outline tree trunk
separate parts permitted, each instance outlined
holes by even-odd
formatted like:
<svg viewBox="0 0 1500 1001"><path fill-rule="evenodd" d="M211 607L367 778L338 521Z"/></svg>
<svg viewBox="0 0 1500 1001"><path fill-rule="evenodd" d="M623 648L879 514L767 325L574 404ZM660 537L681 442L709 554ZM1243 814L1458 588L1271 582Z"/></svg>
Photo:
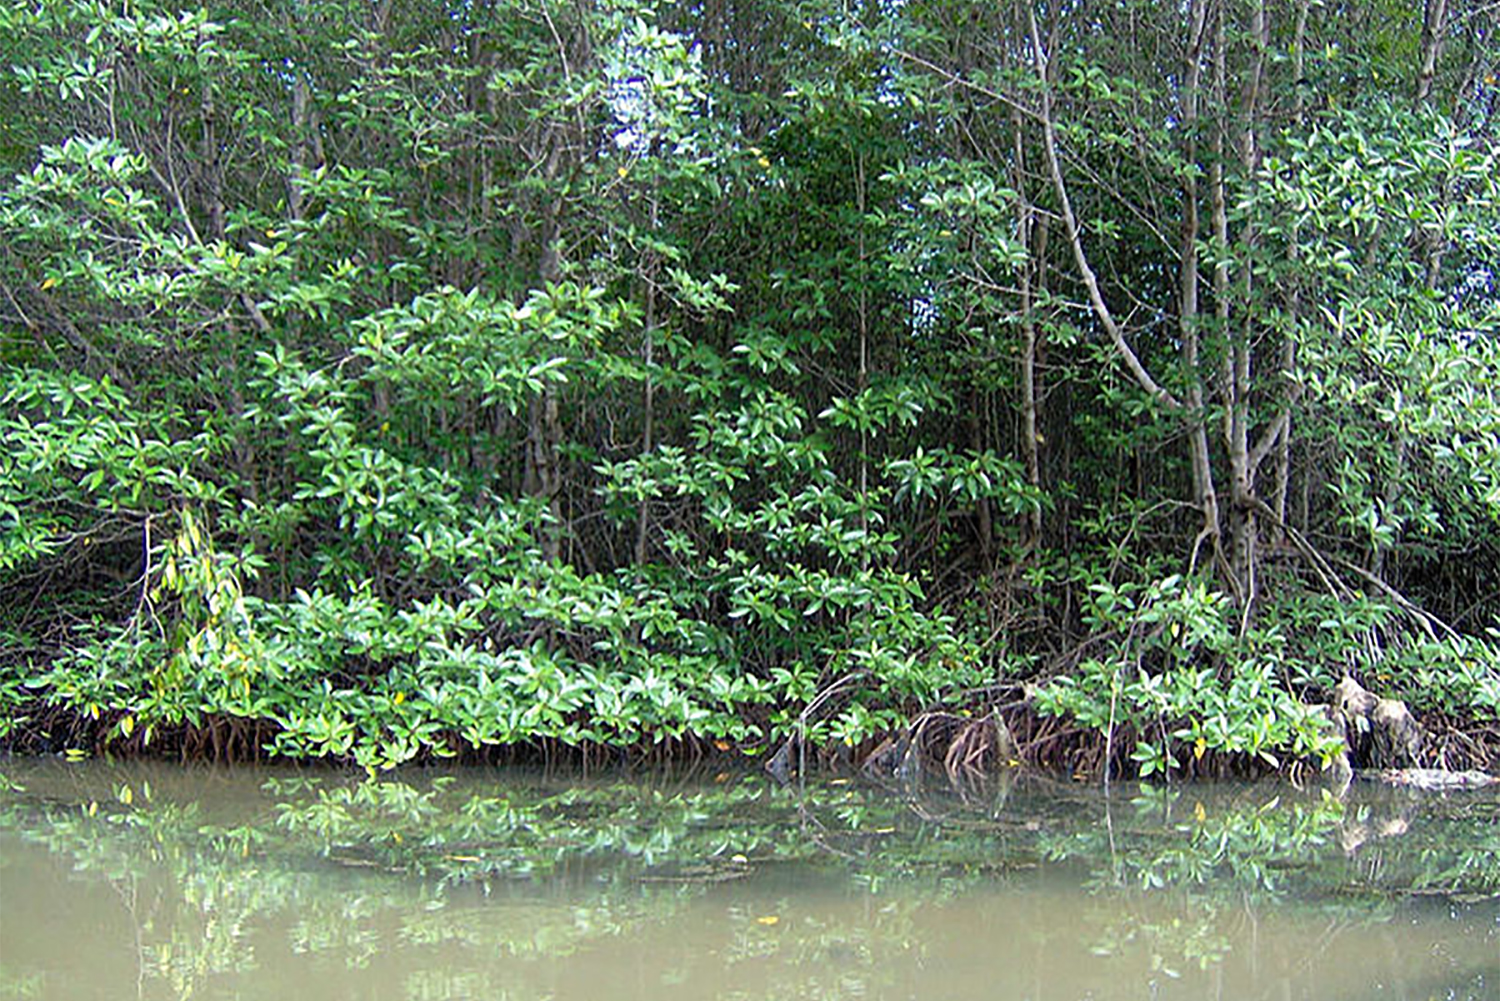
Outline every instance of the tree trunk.
<svg viewBox="0 0 1500 1001"><path fill-rule="evenodd" d="M1280 359L1282 402L1280 416L1281 426L1275 454L1275 491L1271 505L1281 527L1289 523L1287 509L1291 477L1292 410L1294 391L1291 379L1296 361L1296 338L1290 329L1283 336ZM1305 119L1305 94L1304 89L1306 29L1310 0L1298 0L1293 44L1294 120L1300 131ZM1294 273L1288 295L1287 309L1294 326L1301 317L1300 276ZM1294 224L1288 239L1288 257L1295 263L1300 257L1299 227Z"/></svg>
<svg viewBox="0 0 1500 1001"><path fill-rule="evenodd" d="M1218 500L1211 460L1200 357L1199 302L1199 187L1196 172L1184 172L1179 303L1179 319L1184 369L1188 380L1188 419L1195 503L1201 511L1203 523L1192 549L1189 568L1195 570L1202 544L1208 542L1218 560L1222 561ZM1196 164L1198 156L1196 132L1199 122L1202 51L1207 27L1207 1L1199 0L1191 6L1189 42L1183 96L1183 132L1187 140L1186 163Z"/></svg>
<svg viewBox="0 0 1500 1001"><path fill-rule="evenodd" d="M1029 259L1019 267L1023 340L1023 350L1021 362L1022 416L1021 444L1028 485L1039 494L1041 489L1040 454L1042 439L1038 426L1037 363L1039 345L1032 284L1033 272L1044 292L1044 271L1048 231L1046 217L1036 220L1029 202L1023 196L1018 201L1021 238L1030 251ZM1040 505L1027 511L1026 522L1030 543L1035 544L1040 541L1043 526Z"/></svg>
<svg viewBox="0 0 1500 1001"><path fill-rule="evenodd" d="M1230 542L1230 574L1247 622L1256 597L1256 549L1258 526L1255 514L1257 469L1279 434L1280 421L1274 422L1255 446L1251 446L1252 355L1258 332L1252 328L1254 284L1253 258L1259 234L1246 222L1237 236L1245 260L1236 289L1232 289L1228 262L1220 262L1215 271L1216 312L1221 328L1228 336L1234 322L1234 302L1237 297L1242 306L1238 333L1232 336L1222 364L1224 404L1223 435L1230 476L1229 532ZM1239 103L1240 132L1232 137L1230 119L1232 108L1228 85L1227 13L1221 6L1216 22L1214 62L1215 89L1223 122L1215 137L1215 161L1211 171L1214 230L1219 246L1230 247L1225 167L1228 139L1234 138L1241 172L1246 184L1253 184L1259 161L1260 102L1265 56L1269 46L1269 24L1264 0L1253 8L1248 36L1254 48Z"/></svg>
<svg viewBox="0 0 1500 1001"><path fill-rule="evenodd" d="M653 352L657 317L656 275L657 267L656 252L649 249L646 254L644 291L645 309L642 354L644 365L642 455L648 455L654 449L654 382L652 370L654 362ZM643 568L647 564L651 509L649 496L641 496L638 516L635 560L637 567ZM657 194L654 181L649 212L650 231L655 234L659 223Z"/></svg>
<svg viewBox="0 0 1500 1001"><path fill-rule="evenodd" d="M1418 75L1416 98L1419 103L1429 101L1433 83L1447 28L1447 0L1425 0L1422 39L1422 58Z"/></svg>

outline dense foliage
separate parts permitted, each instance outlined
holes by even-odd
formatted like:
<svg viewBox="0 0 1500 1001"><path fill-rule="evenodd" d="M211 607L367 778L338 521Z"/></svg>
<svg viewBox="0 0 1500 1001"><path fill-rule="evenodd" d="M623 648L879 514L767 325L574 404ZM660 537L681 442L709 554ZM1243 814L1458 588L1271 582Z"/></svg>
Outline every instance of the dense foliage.
<svg viewBox="0 0 1500 1001"><path fill-rule="evenodd" d="M373 767L523 744L763 746L791 735L860 747L925 709L1029 704L1110 736L1121 765L1147 772L1328 754L1313 703L1347 670L1434 717L1493 722L1500 710L1495 646L1500 334L1495 9L1482 3L1147 2L1073 8L949 0L889 5L553 0L128 3L40 0L0 6L0 401L0 738L38 743L334 757Z"/></svg>

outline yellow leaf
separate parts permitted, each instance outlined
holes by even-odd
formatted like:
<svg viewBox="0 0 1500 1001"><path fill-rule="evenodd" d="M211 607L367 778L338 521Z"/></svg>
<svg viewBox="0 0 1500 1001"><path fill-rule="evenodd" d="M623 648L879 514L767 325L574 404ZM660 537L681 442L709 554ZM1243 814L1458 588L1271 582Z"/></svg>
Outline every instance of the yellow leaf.
<svg viewBox="0 0 1500 1001"><path fill-rule="evenodd" d="M621 166L617 168L617 175L622 178L628 175L629 169L625 166Z"/></svg>
<svg viewBox="0 0 1500 1001"><path fill-rule="evenodd" d="M731 857L730 861L733 863L743 865L748 863L748 857L742 854L736 854Z"/></svg>
<svg viewBox="0 0 1500 1001"><path fill-rule="evenodd" d="M763 168L768 168L772 165L767 157L763 156L758 158L757 163Z"/></svg>
<svg viewBox="0 0 1500 1001"><path fill-rule="evenodd" d="M135 722L133 715L128 714L121 719L119 725L122 733L127 739L131 736L134 730Z"/></svg>
<svg viewBox="0 0 1500 1001"><path fill-rule="evenodd" d="M1197 822L1201 823L1206 820L1206 811L1201 802L1195 803L1194 816Z"/></svg>
<svg viewBox="0 0 1500 1001"><path fill-rule="evenodd" d="M1195 760L1201 760L1206 752L1206 742L1204 738L1200 736L1195 743L1194 748L1194 754Z"/></svg>
<svg viewBox="0 0 1500 1001"><path fill-rule="evenodd" d="M756 918L757 923L766 926L773 926L779 923L780 919L779 916L773 915L765 915Z"/></svg>
<svg viewBox="0 0 1500 1001"><path fill-rule="evenodd" d="M50 289L57 285L57 279L53 277L49 277L40 282L40 288L45 291Z"/></svg>
<svg viewBox="0 0 1500 1001"><path fill-rule="evenodd" d="M133 790L130 785L126 784L122 786L117 795L120 802L128 806L133 803Z"/></svg>
<svg viewBox="0 0 1500 1001"><path fill-rule="evenodd" d="M88 816L93 817L97 815L98 807L97 801L91 801L87 809Z"/></svg>
<svg viewBox="0 0 1500 1001"><path fill-rule="evenodd" d="M393 699L394 705L399 706L403 704L405 700L405 692L397 692Z"/></svg>

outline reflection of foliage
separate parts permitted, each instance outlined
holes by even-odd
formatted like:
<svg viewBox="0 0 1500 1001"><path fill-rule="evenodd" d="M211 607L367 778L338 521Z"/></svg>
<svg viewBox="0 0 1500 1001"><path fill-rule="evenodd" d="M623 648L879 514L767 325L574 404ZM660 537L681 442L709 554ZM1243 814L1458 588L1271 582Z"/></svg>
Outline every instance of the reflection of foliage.
<svg viewBox="0 0 1500 1001"><path fill-rule="evenodd" d="M17 1000L41 997L43 979L40 974L20 975L12 974L5 964L0 963L0 997Z"/></svg>
<svg viewBox="0 0 1500 1001"><path fill-rule="evenodd" d="M1209 814L1200 801L1187 811L1182 810L1182 793L1149 789L1132 801L1134 817L1130 829L1117 836L1112 830L1073 833L1070 844L1053 839L1046 848L1051 858L1094 853L1106 847L1101 841L1114 840L1112 855L1118 860L1111 878L1150 889L1181 885L1232 884L1241 892L1277 894L1283 887L1285 873L1300 869L1311 854L1329 843L1343 813L1343 803L1331 797L1309 803L1295 802L1283 805L1279 797L1259 804L1239 805Z"/></svg>
<svg viewBox="0 0 1500 1001"><path fill-rule="evenodd" d="M1186 960L1188 966L1203 970L1222 961L1231 950L1229 937L1220 931L1217 908L1201 916L1207 920L1192 921L1176 916L1161 921L1111 920L1092 946L1091 951L1100 956L1117 956L1143 947L1149 954L1149 966L1152 972L1175 978L1182 976L1181 960Z"/></svg>
<svg viewBox="0 0 1500 1001"><path fill-rule="evenodd" d="M756 996L836 998L898 990L901 970L922 968L944 946L930 937L934 921L946 908L984 906L1002 885L1008 902L1045 899L1058 885L1092 894L1081 921L1024 933L1069 955L1104 957L1133 972L1101 997L1126 996L1159 977L1190 979L1225 964L1245 913L1301 914L1357 925L1389 919L1403 896L1493 895L1500 884L1499 803L1477 797L1417 800L1363 789L1358 799L1251 788L1144 789L1125 805L1076 788L1039 789L1027 783L912 799L849 783L780 790L752 775L706 784L661 777L554 782L538 776L425 775L376 781L334 773L257 775L253 787L213 774L236 801L226 805L197 773L91 767L21 769L14 792L0 803L0 836L32 843L67 861L78 879L114 886L138 934L140 974L171 996L183 997L273 963L272 953L304 957L326 970L397 976L408 998L525 996L547 963L657 936L709 935L713 946L657 957L665 983L701 984L726 967L757 978ZM37 975L24 965L4 969L4 985L19 997Z"/></svg>
<svg viewBox="0 0 1500 1001"><path fill-rule="evenodd" d="M1500 898L1500 801L1465 797L1439 798L1406 790L1384 790L1360 805L1345 824L1344 841L1357 866L1351 866L1351 883L1373 893L1401 892L1408 888L1419 894L1443 896L1459 900Z"/></svg>
<svg viewBox="0 0 1500 1001"><path fill-rule="evenodd" d="M1235 897L1280 902L1287 896L1313 902L1359 890L1378 897L1433 890L1462 895L1487 895L1500 889L1500 854L1496 850L1498 804L1482 799L1360 790L1360 797L1344 801L1325 792L1294 797L1284 789L1229 804L1202 790L1144 789L1130 802L1131 814L1119 826L1054 832L1042 838L1041 848L1048 859L1110 858L1111 867L1094 869L1094 884L1137 885L1141 889L1233 887ZM1369 864L1377 850L1380 864Z"/></svg>

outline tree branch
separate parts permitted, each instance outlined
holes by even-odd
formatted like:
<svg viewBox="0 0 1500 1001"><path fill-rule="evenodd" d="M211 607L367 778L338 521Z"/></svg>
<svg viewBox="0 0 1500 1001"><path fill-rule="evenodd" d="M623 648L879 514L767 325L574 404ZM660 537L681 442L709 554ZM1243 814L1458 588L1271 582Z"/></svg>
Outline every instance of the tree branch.
<svg viewBox="0 0 1500 1001"><path fill-rule="evenodd" d="M1090 263L1061 169L1057 149L1056 130L1052 115L1052 97L1046 74L1046 57L1039 34L1034 12L1028 8L1028 22L1032 41L1034 62L1039 78L1041 101L1040 121L1043 131L1044 148L1054 190L1057 195L1074 259L1089 296L1094 312L1134 379L1150 396L1174 410L1184 409L1182 403L1152 377L1126 339L1122 330L1101 292L1097 277Z"/></svg>

